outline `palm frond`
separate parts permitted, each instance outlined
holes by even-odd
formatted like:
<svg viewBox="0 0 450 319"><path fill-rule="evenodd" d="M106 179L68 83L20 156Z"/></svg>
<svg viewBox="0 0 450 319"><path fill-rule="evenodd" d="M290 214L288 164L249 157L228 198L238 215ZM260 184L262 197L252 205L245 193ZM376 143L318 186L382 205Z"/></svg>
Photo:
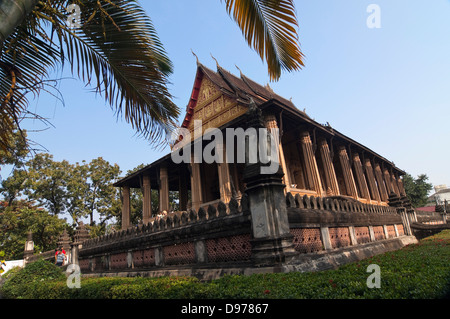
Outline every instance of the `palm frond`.
<svg viewBox="0 0 450 319"><path fill-rule="evenodd" d="M0 146L5 152L11 147L10 142L11 133L16 129L20 130L19 121L21 115L25 113L28 105L27 93L31 93L37 96L42 88L43 84L42 79L47 76L60 58L59 52L41 38L41 37L31 30L34 23L34 19L30 18L17 28L13 34L3 43L0 62Z"/></svg>
<svg viewBox="0 0 450 319"><path fill-rule="evenodd" d="M136 1L113 0L95 1L80 1L69 1L79 5L82 13L81 22L82 28L70 30L63 22L67 18L51 5L47 12L49 20L59 21L58 26L54 31L61 44L61 54L67 59L75 73L87 83L93 83L97 92L101 93L116 112L118 116L123 115L125 119L139 134L154 141L165 137L165 133L172 129L179 114L179 109L172 101L172 97L167 88L168 76L172 71L172 64L167 56L150 19Z"/></svg>
<svg viewBox="0 0 450 319"><path fill-rule="evenodd" d="M293 0L220 0L225 1L227 13L233 18L240 28L249 46L253 48L258 53L261 58L267 62L269 75L271 80L278 80L281 75L282 70L292 71L301 69L304 65L303 60L303 55L300 49L296 28L298 27L294 4Z"/></svg>
<svg viewBox="0 0 450 319"><path fill-rule="evenodd" d="M17 32L7 39L1 53L0 60L8 65L12 65L22 74L17 83L17 89L25 87L29 88L36 83L42 83L42 79L49 75L49 69L57 65L69 64L73 73L87 84L92 84L95 90L102 95L119 117L123 116L139 134L155 143L165 138L167 132L173 129L180 110L172 101L172 97L168 90L168 77L172 71L172 64L167 56L150 19L136 1L132 0L41 0L32 13L18 28ZM81 9L81 28L71 30L66 23L69 14L64 9L70 4L77 4ZM0 68L0 98L6 97L11 88L11 76L5 68ZM14 104L6 103L14 107L15 115L26 110L28 99L17 90L14 94ZM5 117L5 128L12 117ZM37 86L33 93L40 92Z"/></svg>

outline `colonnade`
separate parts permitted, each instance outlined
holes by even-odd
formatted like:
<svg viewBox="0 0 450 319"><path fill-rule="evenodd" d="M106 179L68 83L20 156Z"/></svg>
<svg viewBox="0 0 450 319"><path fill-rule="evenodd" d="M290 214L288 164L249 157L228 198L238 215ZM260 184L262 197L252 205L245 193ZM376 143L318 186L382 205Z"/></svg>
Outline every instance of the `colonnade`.
<svg viewBox="0 0 450 319"><path fill-rule="evenodd" d="M296 131L296 143L298 156L295 160L299 161L303 170L302 175L304 179L303 188L298 188L290 171L292 159L287 160L285 156L284 147L281 137L278 148L280 164L284 174L283 181L286 186L285 191L294 194L299 193L323 197L330 196L343 196L350 197L365 203L378 204L387 204L389 194L393 192L399 196L405 195L402 179L393 169L391 165L379 158L364 156L366 150L357 151L342 141L338 142L323 135L316 138L315 134L311 137L311 132L307 128ZM238 173L235 166L230 167L225 159L226 153L225 144L215 146L224 157L223 163L216 163L220 197L213 201L203 198L208 190L202 181L207 181L210 176L202 176L201 160L192 157L189 165L191 197L191 207L196 211L202 206L213 204L220 200L227 204L233 195L232 186L243 176L236 176ZM157 187L152 187L159 189L159 211L169 211L169 173L167 164L163 162L157 168ZM148 223L152 216L150 175L142 175L141 187L143 194L143 223ZM130 186L122 186L122 229L130 228ZM181 173L178 177L179 183L180 210L187 210L188 194L187 176ZM268 129L278 128L277 119L273 114L265 115L265 124Z"/></svg>
<svg viewBox="0 0 450 319"><path fill-rule="evenodd" d="M365 157L366 150L355 151L349 144L345 145L345 141L329 143L330 138L321 136L312 140L310 131L304 129L297 132L297 148L299 156L296 160L300 161L304 170L305 188L299 190L294 182L290 180L291 176L289 169L292 164L286 161L283 150L284 146L281 140L279 145L280 155L280 163L285 174L284 181L286 185L286 192L306 194L323 197L330 196L347 196L365 203L380 204L387 204L389 193L394 193L399 196L404 196L405 192L402 180L390 163L384 162L381 158L377 159L371 153L370 157ZM268 127L277 127L275 117L271 115L266 117ZM331 150L337 150L336 154Z"/></svg>

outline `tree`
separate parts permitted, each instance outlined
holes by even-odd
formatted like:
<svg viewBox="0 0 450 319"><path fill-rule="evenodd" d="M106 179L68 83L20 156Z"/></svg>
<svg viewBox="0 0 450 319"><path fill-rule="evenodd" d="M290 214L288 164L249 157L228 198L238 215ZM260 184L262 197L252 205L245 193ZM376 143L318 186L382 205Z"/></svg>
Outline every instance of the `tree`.
<svg viewBox="0 0 450 319"><path fill-rule="evenodd" d="M70 200L70 215L76 220L80 217L89 217L91 226L94 225L94 213L98 214L100 225L104 224L115 216L119 207L119 199L118 190L112 185L115 180L117 180L121 172L117 164L112 165L107 161L100 157L86 164L80 165L78 163L74 166L68 179L68 184L67 189Z"/></svg>
<svg viewBox="0 0 450 319"><path fill-rule="evenodd" d="M406 194L410 201L413 207L422 207L426 205L429 192L433 188L432 184L427 182L428 178L427 174L420 174L417 178L413 178L410 174L406 174L403 178L403 183Z"/></svg>
<svg viewBox="0 0 450 319"><path fill-rule="evenodd" d="M60 162L54 161L52 155L45 153L40 153L27 163L28 171L27 183L25 192L30 199L36 200L39 204L47 208L49 212L56 216L64 212L69 203L67 193L67 184L69 180L69 173L71 169L71 165L65 160Z"/></svg>
<svg viewBox="0 0 450 319"><path fill-rule="evenodd" d="M101 93L118 115L123 115L138 133L154 142L159 140L174 128L180 110L172 101L172 97L167 88L168 78L172 71L172 65L150 19L135 0L14 0L6 1L0 0L0 9L6 14L0 25L0 146L5 150L10 149L8 135L19 122L20 117L27 112L27 96L30 92L36 95L45 88L49 70L66 62L71 65L71 71L87 84L93 84L97 92ZM227 12L236 21L248 43L267 63L270 77L275 80L279 78L282 70L299 70L303 64L296 28L298 27L293 0L224 0ZM67 23L73 16L65 11L70 3L80 8L80 28L71 28Z"/></svg>
<svg viewBox="0 0 450 319"><path fill-rule="evenodd" d="M14 170L10 177L2 181L0 189L4 200L11 206L21 197L25 197L28 201L35 201L39 207L44 207L52 214L57 216L67 212L71 217L76 225L81 218L89 218L91 227L97 222L101 228L110 220L120 214L121 206L119 192L112 184L118 179L121 172L118 164L112 164L100 157L89 162L71 164L67 161L54 161L52 155L45 153L40 153L24 164L22 168ZM99 218L95 220L94 215Z"/></svg>
<svg viewBox="0 0 450 319"><path fill-rule="evenodd" d="M46 251L56 247L60 235L66 226L65 221L51 214L45 210L35 206L32 202L23 200L15 202L12 206L0 206L0 242L1 250L4 251L6 259L19 259L23 258L24 246L27 236L28 231L33 232L33 239L36 251Z"/></svg>

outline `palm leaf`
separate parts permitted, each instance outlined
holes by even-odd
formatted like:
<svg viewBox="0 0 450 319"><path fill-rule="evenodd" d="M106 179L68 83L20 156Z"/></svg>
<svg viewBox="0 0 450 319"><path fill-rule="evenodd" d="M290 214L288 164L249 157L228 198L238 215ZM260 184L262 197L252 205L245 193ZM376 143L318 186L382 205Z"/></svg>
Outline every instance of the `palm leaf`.
<svg viewBox="0 0 450 319"><path fill-rule="evenodd" d="M68 60L72 67L72 71L89 84L94 80L96 91L103 94L106 100L116 111L118 116L122 115L139 134L154 141L165 137L165 133L173 129L175 121L179 114L179 108L171 101L172 97L168 91L167 86L168 81L167 77L172 71L172 65L165 52L150 19L136 2L119 0L113 1L106 0L102 1L69 1L80 6L82 14L82 28L71 30L63 23L66 18L59 9L52 6L48 7L48 19L58 21L58 29L54 30L62 45L61 50L62 55Z"/></svg>
<svg viewBox="0 0 450 319"><path fill-rule="evenodd" d="M14 33L5 40L2 44L2 49L0 58L0 147L5 151L9 151L12 133L15 129L20 128L19 124L21 116L25 113L28 105L28 101L27 97L28 93L32 93L36 96L44 86L42 80L55 65L60 58L58 51L41 38L37 33L32 31L36 22L31 15L30 18L24 21L20 26L16 28Z"/></svg>
<svg viewBox="0 0 450 319"><path fill-rule="evenodd" d="M300 49L298 39L296 28L298 27L293 0L220 0L225 1L227 13L236 21L249 45L258 53L261 58L267 62L269 75L271 80L278 80L281 75L282 70L292 71L301 69L304 65L303 60L303 55Z"/></svg>
<svg viewBox="0 0 450 319"><path fill-rule="evenodd" d="M56 65L68 63L73 73L77 75L87 84L92 84L97 92L101 94L119 116L123 115L125 119L138 133L155 142L165 137L165 133L173 129L180 110L173 102L167 88L168 76L172 71L172 65L165 52L150 19L135 1L115 0L80 0L76 1L41 0L29 18L17 28L18 32L8 38L2 51L1 61L16 67L20 71L22 76L17 88L30 88L35 83L40 83L42 79L48 76L49 68ZM70 30L66 24L67 16L65 9L71 3L79 5L82 13L82 28ZM9 120L27 108L27 100L24 94L20 95L18 89L15 93L13 106L15 112L14 116L2 118L7 125ZM9 70L0 68L0 98L5 97L11 88ZM40 92L35 86L33 92Z"/></svg>

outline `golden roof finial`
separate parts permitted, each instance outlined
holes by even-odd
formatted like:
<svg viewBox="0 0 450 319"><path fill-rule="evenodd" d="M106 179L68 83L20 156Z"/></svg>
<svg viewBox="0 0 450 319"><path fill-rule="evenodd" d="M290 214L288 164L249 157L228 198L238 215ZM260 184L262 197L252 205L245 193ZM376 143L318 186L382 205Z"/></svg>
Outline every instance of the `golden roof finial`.
<svg viewBox="0 0 450 319"><path fill-rule="evenodd" d="M243 73L240 68L236 65L235 66L240 72L241 78L243 74Z"/></svg>
<svg viewBox="0 0 450 319"><path fill-rule="evenodd" d="M213 58L216 63L217 68L221 67L220 66L218 62L212 54L210 52L211 57Z"/></svg>
<svg viewBox="0 0 450 319"><path fill-rule="evenodd" d="M191 50L192 54L196 57L196 61L198 65L199 64L199 60L197 55L196 55L192 49L191 47Z"/></svg>

